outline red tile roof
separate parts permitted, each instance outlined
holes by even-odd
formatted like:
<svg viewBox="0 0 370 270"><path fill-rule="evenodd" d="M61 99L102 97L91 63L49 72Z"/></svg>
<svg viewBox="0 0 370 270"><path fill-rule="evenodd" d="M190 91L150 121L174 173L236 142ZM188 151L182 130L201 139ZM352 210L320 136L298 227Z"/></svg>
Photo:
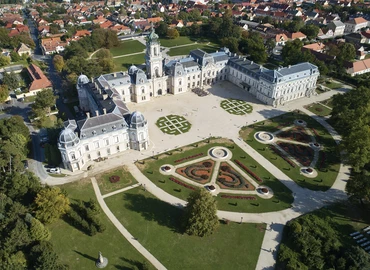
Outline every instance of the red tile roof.
<svg viewBox="0 0 370 270"><path fill-rule="evenodd" d="M52 87L52 84L44 74L39 67L33 64L31 64L27 69L27 70L32 81L32 82L29 88L29 91L32 91L39 90Z"/></svg>

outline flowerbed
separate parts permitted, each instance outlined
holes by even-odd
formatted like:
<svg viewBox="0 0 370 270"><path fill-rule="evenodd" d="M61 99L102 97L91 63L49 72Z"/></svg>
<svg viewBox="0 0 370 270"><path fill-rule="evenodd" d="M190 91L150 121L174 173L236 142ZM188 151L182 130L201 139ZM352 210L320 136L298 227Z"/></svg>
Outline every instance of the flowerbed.
<svg viewBox="0 0 370 270"><path fill-rule="evenodd" d="M309 166L314 156L314 150L310 147L305 146L301 145L282 142L280 142L276 143L285 151L295 158L298 162L304 166Z"/></svg>
<svg viewBox="0 0 370 270"><path fill-rule="evenodd" d="M247 167L239 161L238 160L234 160L236 164L237 164L249 174L257 181L259 182L263 182L263 180L259 177L252 171Z"/></svg>
<svg viewBox="0 0 370 270"><path fill-rule="evenodd" d="M205 153L201 153L191 156L187 157L177 160L173 161L176 163L178 163L191 159L205 155L203 154Z"/></svg>
<svg viewBox="0 0 370 270"><path fill-rule="evenodd" d="M293 162L287 157L278 150L275 146L271 145L270 148L272 150L278 155L282 158L290 165L294 168L295 168L296 164Z"/></svg>
<svg viewBox="0 0 370 270"><path fill-rule="evenodd" d="M227 188L238 189L249 190L253 190L255 189L253 185L249 182L241 175L231 167L228 163L224 162L223 161L220 165L219 176L217 179L218 184L219 183L220 188Z"/></svg>
<svg viewBox="0 0 370 270"><path fill-rule="evenodd" d="M308 135L303 127L295 127L293 128L282 132L277 135L278 137L289 140L293 140L304 143L308 143L311 141L311 137Z"/></svg>
<svg viewBox="0 0 370 270"><path fill-rule="evenodd" d="M112 183L117 183L120 179L120 177L115 175L110 177L109 176L109 181Z"/></svg>
<svg viewBox="0 0 370 270"><path fill-rule="evenodd" d="M321 152L323 151L319 152L321 153L321 158L319 166L320 169L324 168L325 164L326 158L325 152Z"/></svg>
<svg viewBox="0 0 370 270"><path fill-rule="evenodd" d="M252 196L246 196L230 195L221 195L221 198L233 199L237 199L252 200L256 200L256 197Z"/></svg>
<svg viewBox="0 0 370 270"><path fill-rule="evenodd" d="M176 179L177 178L170 177L169 179L174 182L186 188L193 190L195 190L195 187L189 185L182 182L181 181Z"/></svg>
<svg viewBox="0 0 370 270"><path fill-rule="evenodd" d="M206 160L208 161L203 161L196 163L192 164L179 168L176 169L176 173L177 173L193 181L203 184L208 182L213 170L214 164L215 162L211 160Z"/></svg>

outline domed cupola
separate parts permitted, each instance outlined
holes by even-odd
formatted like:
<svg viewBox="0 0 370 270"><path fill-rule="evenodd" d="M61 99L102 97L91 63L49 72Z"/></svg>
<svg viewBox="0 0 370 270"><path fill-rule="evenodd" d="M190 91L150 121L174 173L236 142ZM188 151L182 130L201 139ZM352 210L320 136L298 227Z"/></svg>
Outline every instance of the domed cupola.
<svg viewBox="0 0 370 270"><path fill-rule="evenodd" d="M84 85L85 84L89 83L89 80L87 76L82 74L78 77L77 81L77 85L80 86Z"/></svg>
<svg viewBox="0 0 370 270"><path fill-rule="evenodd" d="M130 128L135 128L144 127L147 123L147 122L144 117L143 114L137 111L136 111L134 112L133 112L130 118Z"/></svg>
<svg viewBox="0 0 370 270"><path fill-rule="evenodd" d="M59 137L59 141L58 139L60 145L65 148L74 146L80 143L80 140L76 134L71 129L67 128L66 128L60 133Z"/></svg>
<svg viewBox="0 0 370 270"><path fill-rule="evenodd" d="M128 74L131 75L135 74L135 73L138 69L135 65L131 65L128 71Z"/></svg>

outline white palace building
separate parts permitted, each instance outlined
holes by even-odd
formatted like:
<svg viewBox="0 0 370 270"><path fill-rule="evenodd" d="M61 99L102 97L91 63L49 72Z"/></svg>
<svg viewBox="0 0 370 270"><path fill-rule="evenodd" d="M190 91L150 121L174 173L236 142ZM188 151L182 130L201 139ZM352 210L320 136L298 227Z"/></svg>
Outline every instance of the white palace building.
<svg viewBox="0 0 370 270"><path fill-rule="evenodd" d="M118 72L102 75L90 81L84 74L78 78L77 87L80 108L86 115L80 119L65 121L64 127L59 137L58 145L65 168L74 171L83 169L88 161L106 157L128 149L142 150L148 148L149 144L148 124L143 115L139 112L130 113L125 104L129 102L145 102L162 95L169 94L176 95L222 81L227 80L248 92L264 103L274 106L283 105L287 102L304 97L309 97L315 93L316 83L320 72L317 67L307 62L275 70L271 70L230 52L226 47L214 53L207 53L199 49L191 51L188 57L177 60L166 61L162 56L158 36L153 29L148 37L145 59L146 63L146 72L135 66L131 66L127 72Z"/></svg>

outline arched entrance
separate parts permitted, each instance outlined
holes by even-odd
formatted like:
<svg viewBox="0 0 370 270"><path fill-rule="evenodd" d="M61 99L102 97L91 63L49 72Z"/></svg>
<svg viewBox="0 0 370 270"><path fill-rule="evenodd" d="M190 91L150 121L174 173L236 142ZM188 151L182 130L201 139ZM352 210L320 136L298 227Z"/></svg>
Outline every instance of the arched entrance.
<svg viewBox="0 0 370 270"><path fill-rule="evenodd" d="M159 89L157 92L158 95L162 95L162 89Z"/></svg>

